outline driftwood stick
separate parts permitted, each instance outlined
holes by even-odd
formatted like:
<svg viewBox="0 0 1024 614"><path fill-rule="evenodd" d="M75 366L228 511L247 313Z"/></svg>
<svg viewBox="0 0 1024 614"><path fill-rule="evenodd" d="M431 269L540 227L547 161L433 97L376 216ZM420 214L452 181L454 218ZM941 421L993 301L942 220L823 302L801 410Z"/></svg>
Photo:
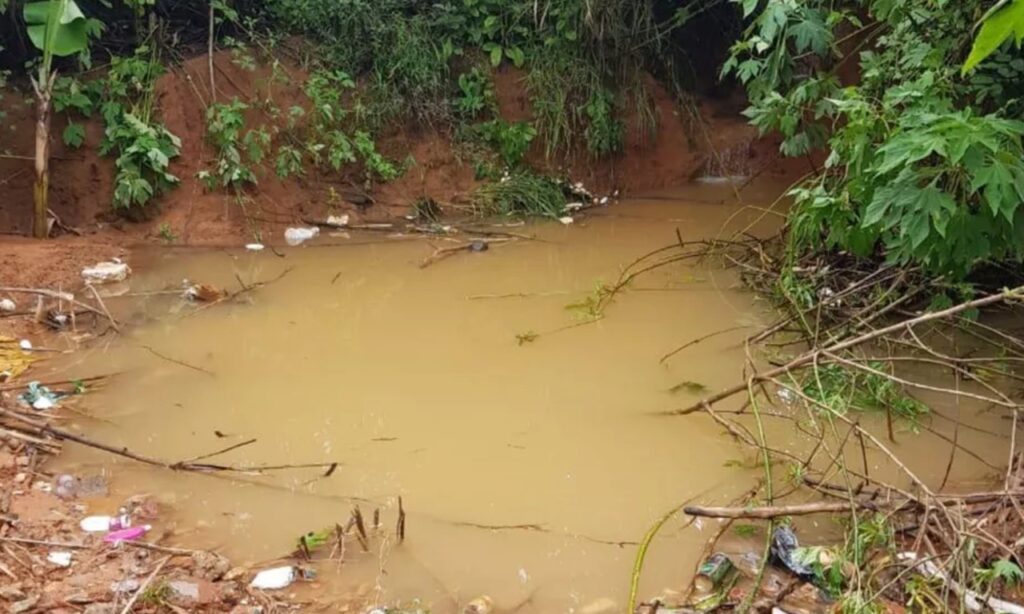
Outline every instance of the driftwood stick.
<svg viewBox="0 0 1024 614"><path fill-rule="evenodd" d="M71 293L57 291L46 289L18 287L0 287L0 292L31 294L68 301L78 307L102 317L110 317L102 311L92 306L75 299Z"/></svg>
<svg viewBox="0 0 1024 614"><path fill-rule="evenodd" d="M125 447L118 448L104 443L95 441L80 435L27 418L17 413L0 407L0 416L5 416L33 427L38 431L48 434L58 439L70 441L149 465L179 471L189 471L201 473L216 472L259 473L265 471L308 468L325 468L332 472L337 466L338 462L275 465L238 466L183 461L171 462L135 453Z"/></svg>

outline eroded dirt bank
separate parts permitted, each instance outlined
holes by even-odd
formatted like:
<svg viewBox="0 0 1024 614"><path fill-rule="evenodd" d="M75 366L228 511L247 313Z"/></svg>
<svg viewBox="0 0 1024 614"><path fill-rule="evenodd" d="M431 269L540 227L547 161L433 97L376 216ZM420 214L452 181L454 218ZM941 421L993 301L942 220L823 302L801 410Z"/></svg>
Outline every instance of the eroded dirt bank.
<svg viewBox="0 0 1024 614"><path fill-rule="evenodd" d="M357 175L310 172L304 177L278 180L269 164L258 172L259 182L240 197L218 190L208 190L198 176L216 157L206 140L206 56L199 56L169 71L157 82L157 114L182 141L181 155L172 162L171 170L180 180L178 187L158 198L141 221L131 222L112 212L113 161L96 153L103 131L99 120L75 118L86 127L85 147L70 150L59 138L68 119L65 113L55 114L52 149L51 209L61 221L46 244L18 240L30 227L33 174L30 157L34 138L33 108L24 92L7 92L4 97L6 120L4 147L13 156L0 158L0 278L5 284L73 288L82 266L120 254L119 249L143 243L235 247L257 238L267 244L280 243L283 228L309 218L323 218L326 211L349 213L352 221L384 222L405 214L417 198L430 198L444 206L464 207L479 182L447 129L410 126L380 138L380 150L392 159L411 161L405 173L393 182L374 185L368 193ZM626 137L624 152L598 161L585 152L547 160L541 142L534 142L526 160L533 166L580 181L596 192L633 196L690 182L717 153L739 148L751 170L762 174L806 172L806 161L779 162L775 139L760 139L738 114L736 101L706 101L684 106L652 79L648 84L657 118L657 134L648 134L636 116L625 117ZM286 67L287 83L272 79L268 67L246 70L232 63L230 53L217 53L215 65L219 77L218 100L240 99L254 104L271 99L281 108L304 104L301 89L306 75L297 67ZM530 119L531 113L523 72L505 68L494 75L496 103L502 117L511 121ZM246 124L271 128L273 121L262 112L249 110Z"/></svg>

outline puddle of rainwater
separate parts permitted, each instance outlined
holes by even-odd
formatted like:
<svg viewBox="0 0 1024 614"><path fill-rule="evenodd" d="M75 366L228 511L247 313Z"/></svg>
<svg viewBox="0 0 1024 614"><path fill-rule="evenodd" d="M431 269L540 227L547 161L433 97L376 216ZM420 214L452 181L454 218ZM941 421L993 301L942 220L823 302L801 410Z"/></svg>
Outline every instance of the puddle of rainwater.
<svg viewBox="0 0 1024 614"><path fill-rule="evenodd" d="M717 236L725 224L738 229L761 218L759 211L737 211L730 188L702 185L658 198L624 202L568 227L549 223L516 229L539 237L419 267L433 249L429 241L392 241L287 250L286 257L240 251L167 251L137 254L133 292L162 289L188 279L230 288L287 275L251 293L251 303L217 305L197 313L164 296L131 305L141 321L124 336L76 355L62 373L125 372L84 399L81 408L99 419L77 421L91 437L165 459L193 458L253 437L257 442L211 460L241 464L275 464L337 461L342 464L328 479L300 470L244 481L156 470L71 446L59 464L80 471L113 466L115 496L152 492L171 503L169 515L157 523L194 544L216 547L237 560L264 561L291 553L300 534L346 522L354 502L368 515L379 505L386 533L392 534L399 494L408 513L406 542L375 540L373 555L353 555L345 566L322 565L320 582L339 593L368 582L382 602L422 597L438 612L450 612L478 594L492 595L501 611L566 612L606 596L624 605L636 543L657 518L689 498L721 503L748 489L757 473L734 462L745 454L709 420L668 418L655 414L693 400L693 392L667 392L683 380L718 389L735 383L746 357L738 344L748 329L717 336L660 365L659 358L683 342L723 328L764 324L772 315L739 288L735 274L707 265L672 265L645 276L611 305L602 321L581 326L566 305L579 301L637 257L674 240L676 228L685 240ZM715 524L687 528L674 521L650 550L641 595L683 586ZM766 206L782 188L773 185L751 193L750 201ZM531 343L518 344L516 336L532 331L540 336Z"/></svg>

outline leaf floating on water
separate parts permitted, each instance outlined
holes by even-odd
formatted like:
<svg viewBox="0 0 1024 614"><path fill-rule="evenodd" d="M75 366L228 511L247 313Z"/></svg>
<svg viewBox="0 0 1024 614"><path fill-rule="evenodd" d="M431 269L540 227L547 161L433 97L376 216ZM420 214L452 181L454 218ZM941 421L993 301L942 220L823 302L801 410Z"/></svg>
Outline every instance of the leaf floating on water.
<svg viewBox="0 0 1024 614"><path fill-rule="evenodd" d="M535 341L539 336L536 332L532 331L526 331L526 332L515 335L516 340L518 345L522 346L527 343L531 343Z"/></svg>
<svg viewBox="0 0 1024 614"><path fill-rule="evenodd" d="M692 394L699 394L704 392L708 389L706 386L700 383L692 381L684 381L670 388L667 392L674 394L681 392L686 392Z"/></svg>

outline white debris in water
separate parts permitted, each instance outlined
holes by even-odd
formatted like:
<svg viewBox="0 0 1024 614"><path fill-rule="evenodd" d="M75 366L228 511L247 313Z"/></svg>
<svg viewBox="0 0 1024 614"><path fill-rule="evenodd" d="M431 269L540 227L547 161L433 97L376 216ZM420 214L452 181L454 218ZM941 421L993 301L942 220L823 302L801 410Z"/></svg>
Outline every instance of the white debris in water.
<svg viewBox="0 0 1024 614"><path fill-rule="evenodd" d="M580 202L572 202L566 204L565 209L567 212L571 212L578 211L584 208L584 203Z"/></svg>
<svg viewBox="0 0 1024 614"><path fill-rule="evenodd" d="M87 283L104 283L118 281L124 281L131 271L127 264L116 258L108 262L102 262L98 263L92 267L87 267L82 270L82 276Z"/></svg>
<svg viewBox="0 0 1024 614"><path fill-rule="evenodd" d="M569 225L574 223L574 218L570 216L564 216L557 219L564 225Z"/></svg>
<svg viewBox="0 0 1024 614"><path fill-rule="evenodd" d="M250 243L245 245L245 249L251 251L261 251L264 249L264 245L260 243Z"/></svg>
<svg viewBox="0 0 1024 614"><path fill-rule="evenodd" d="M22 350L29 351L33 349L33 345L31 341L27 339L23 339L19 341L19 346Z"/></svg>
<svg viewBox="0 0 1024 614"><path fill-rule="evenodd" d="M8 298L0 300L0 312L12 312L16 310L16 305L14 301Z"/></svg>
<svg viewBox="0 0 1024 614"><path fill-rule="evenodd" d="M341 228L349 226L349 219L350 219L348 214L344 214L337 216L331 215L327 217L326 224L334 227Z"/></svg>
<svg viewBox="0 0 1024 614"><path fill-rule="evenodd" d="M290 246L297 246L319 235L320 228L316 227L293 227L285 230L284 236L286 243Z"/></svg>
<svg viewBox="0 0 1024 614"><path fill-rule="evenodd" d="M294 582L297 576L295 566L288 566L286 567L280 567L263 570L256 575L250 584L250 587L267 590L273 590L285 588Z"/></svg>
<svg viewBox="0 0 1024 614"><path fill-rule="evenodd" d="M525 569L526 568L520 568L517 573L519 579L521 583L526 584L530 579L530 577Z"/></svg>

